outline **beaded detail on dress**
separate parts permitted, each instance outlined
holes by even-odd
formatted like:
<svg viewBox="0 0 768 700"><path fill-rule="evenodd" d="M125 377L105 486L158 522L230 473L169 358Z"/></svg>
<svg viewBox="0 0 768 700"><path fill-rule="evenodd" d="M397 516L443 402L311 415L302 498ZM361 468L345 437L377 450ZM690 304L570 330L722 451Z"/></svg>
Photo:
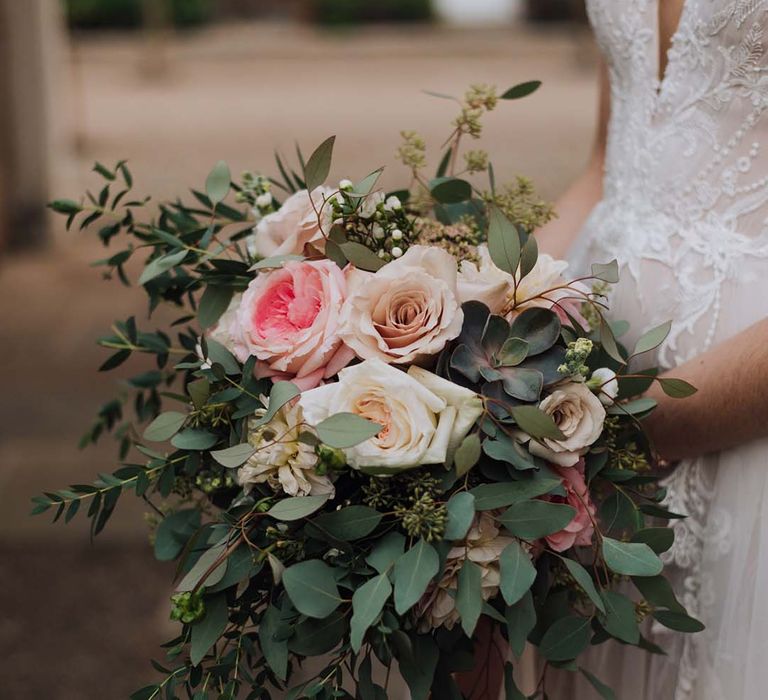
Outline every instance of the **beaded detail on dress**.
<svg viewBox="0 0 768 700"><path fill-rule="evenodd" d="M589 15L610 72L611 113L605 165L604 196L587 221L573 263L582 270L589 261L618 259L623 276L610 301L616 317L630 321L636 334L672 318L672 331L658 351L657 364L667 369L692 358L765 316L761 298L756 303L753 283L763 283L768 270L768 35L768 0L686 0L678 28L673 37L664 78L659 79L658 0L588 0ZM682 464L668 480L668 508L690 516L675 523L676 542L666 559L679 570L678 595L694 616L707 604L707 582L701 579L701 561L705 539L709 549L727 551L730 534L728 515L710 512L714 475L709 461L702 459ZM693 700L699 641L686 636L675 700Z"/></svg>

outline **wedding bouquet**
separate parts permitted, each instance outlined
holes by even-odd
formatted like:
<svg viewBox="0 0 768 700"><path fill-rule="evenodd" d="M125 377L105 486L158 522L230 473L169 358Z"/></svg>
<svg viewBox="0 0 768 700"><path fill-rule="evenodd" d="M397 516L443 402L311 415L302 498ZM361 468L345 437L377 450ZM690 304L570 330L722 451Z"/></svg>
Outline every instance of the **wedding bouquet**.
<svg viewBox="0 0 768 700"><path fill-rule="evenodd" d="M100 369L114 369L138 352L154 356L156 367L127 379L124 395L104 405L85 442L112 430L120 441L121 468L88 484L36 496L34 513L52 509L66 521L86 509L94 536L105 526L122 493L130 491L147 503L156 559L179 562L170 615L182 625L157 669L165 678L136 692L132 698L255 698L290 697L379 699L388 697L387 681L374 668L397 666L414 699L462 697L453 674L487 662L473 637L479 624L489 625L518 658L527 641L536 646L546 665L583 673L604 698L614 697L608 688L575 661L588 646L614 639L660 653L640 632L644 617L685 633L701 629L674 597L659 557L674 541L664 520L681 517L664 509L651 448L638 421L655 407L643 393L654 380L672 397L691 394L693 387L650 371L629 373L628 362L663 342L668 325L645 332L631 352L619 342L627 324L605 320L607 286L618 281L616 262L592 265L591 275L570 279L566 263L538 253L533 230L552 215L525 179L497 187L487 152L461 149L462 138L481 135L481 117L501 100L523 97L539 87L536 81L516 86L500 96L489 86L473 86L464 97L435 178L425 175L425 143L408 131L398 154L412 174L409 189L385 194L377 185L380 169L359 180L328 184L334 138L328 139L293 171L278 157L279 180L247 173L236 184L224 162L215 166L193 204L161 203L144 222L136 214L148 201L129 198L133 180L124 161L112 170L96 164L105 186L81 202L57 199L51 206L81 228L95 225L105 245L120 236L128 246L100 262L126 284L128 259L149 252L138 282L148 294L150 313L163 302L181 310L170 330L142 330L133 317L116 323L100 344L114 351ZM523 698L506 662L506 698ZM301 666L305 657L321 657L310 672ZM135 421L125 416L131 399Z"/></svg>

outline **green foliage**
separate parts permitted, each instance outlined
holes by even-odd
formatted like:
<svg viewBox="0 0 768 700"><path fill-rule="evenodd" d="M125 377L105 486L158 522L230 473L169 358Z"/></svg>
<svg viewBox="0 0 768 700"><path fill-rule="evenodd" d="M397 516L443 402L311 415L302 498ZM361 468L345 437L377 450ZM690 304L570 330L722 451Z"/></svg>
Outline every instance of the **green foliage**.
<svg viewBox="0 0 768 700"><path fill-rule="evenodd" d="M99 29L136 28L142 25L142 9L141 0L65 0L68 24L75 29ZM206 22L212 15L213 6L210 0L171 0L170 5L170 18L176 26L194 26Z"/></svg>

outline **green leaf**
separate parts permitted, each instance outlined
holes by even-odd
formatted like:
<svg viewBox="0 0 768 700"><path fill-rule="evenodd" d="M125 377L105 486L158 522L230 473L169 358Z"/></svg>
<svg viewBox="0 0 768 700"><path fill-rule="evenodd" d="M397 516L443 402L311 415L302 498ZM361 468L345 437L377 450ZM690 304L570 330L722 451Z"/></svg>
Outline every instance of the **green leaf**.
<svg viewBox="0 0 768 700"><path fill-rule="evenodd" d="M177 557L200 525L201 513L195 509L183 509L164 517L157 528L154 547L155 558L161 561L171 561Z"/></svg>
<svg viewBox="0 0 768 700"><path fill-rule="evenodd" d="M457 476L462 476L475 466L479 460L482 451L480 439L478 433L472 433L466 436L455 452L454 457L454 462Z"/></svg>
<svg viewBox="0 0 768 700"><path fill-rule="evenodd" d="M504 366L517 366L527 357L529 350L529 344L527 341L517 337L510 337L504 343L495 358L499 365Z"/></svg>
<svg viewBox="0 0 768 700"><path fill-rule="evenodd" d="M219 440L218 436L204 429L192 428L187 428L174 436L171 440L171 444L178 449L200 451L209 449L216 444Z"/></svg>
<svg viewBox="0 0 768 700"><path fill-rule="evenodd" d="M336 136L331 136L321 143L311 155L304 168L304 178L307 190L311 192L316 188L324 183L329 175L331 164L335 140Z"/></svg>
<svg viewBox="0 0 768 700"><path fill-rule="evenodd" d="M412 650L411 654L398 656L400 670L411 692L411 700L428 700L440 652L435 642L430 635L413 635L410 637Z"/></svg>
<svg viewBox="0 0 768 700"><path fill-rule="evenodd" d="M645 600L657 608L667 608L672 611L681 613L685 613L685 609L679 602L676 597L671 585L662 575L652 577L633 577L633 582Z"/></svg>
<svg viewBox="0 0 768 700"><path fill-rule="evenodd" d="M527 700L526 696L519 690L514 678L514 670L511 662L507 661L504 665L504 684L505 700Z"/></svg>
<svg viewBox="0 0 768 700"><path fill-rule="evenodd" d="M256 451L249 443L243 443L221 450L212 451L211 454L215 461L227 468L235 468L240 466L248 460Z"/></svg>
<svg viewBox="0 0 768 700"><path fill-rule="evenodd" d="M304 656L320 656L328 653L340 643L348 629L346 616L342 612L337 610L326 618L320 620L309 618L302 621L295 627L295 633L288 641L288 647L291 652Z"/></svg>
<svg viewBox="0 0 768 700"><path fill-rule="evenodd" d="M394 573L395 592L394 594L395 608L398 614L402 615L410 609L423 595L431 579L439 572L439 558L437 550L421 538L417 543L395 562Z"/></svg>
<svg viewBox="0 0 768 700"><path fill-rule="evenodd" d="M598 592L591 577L585 568L573 559L563 558L562 560L570 573L598 610L605 613L605 607L603 601Z"/></svg>
<svg viewBox="0 0 768 700"><path fill-rule="evenodd" d="M265 611L261 619L258 629L260 647L269 666L279 679L285 680L287 675L288 649L286 641L277 639L276 635L281 625L281 614L279 609L270 604Z"/></svg>
<svg viewBox="0 0 768 700"><path fill-rule="evenodd" d="M351 196L364 197L372 192L383 171L383 168L378 168L369 174L357 183L354 186L353 190L349 193Z"/></svg>
<svg viewBox="0 0 768 700"><path fill-rule="evenodd" d="M543 84L538 80L537 80L520 83L510 88L501 95L501 99L508 100L519 99L528 96L537 90Z"/></svg>
<svg viewBox="0 0 768 700"><path fill-rule="evenodd" d="M606 264L598 263L591 264L591 273L593 278L609 283L618 283L619 278L618 263L615 259Z"/></svg>
<svg viewBox="0 0 768 700"><path fill-rule="evenodd" d="M576 510L568 505L538 500L532 500L516 504L509 508L500 516L499 520L511 534L524 539L536 539L546 536L563 529L576 516Z"/></svg>
<svg viewBox="0 0 768 700"><path fill-rule="evenodd" d="M154 259L146 265L138 280L138 285L144 285L153 279L163 274L180 263L187 255L188 251L184 249Z"/></svg>
<svg viewBox="0 0 768 700"><path fill-rule="evenodd" d="M221 317L228 308L233 296L233 288L208 284L200 299L198 310L198 321L203 329L208 329L218 322Z"/></svg>
<svg viewBox="0 0 768 700"><path fill-rule="evenodd" d="M697 392L697 388L682 379L661 377L657 379L657 380L665 394L673 398L684 398L694 394Z"/></svg>
<svg viewBox="0 0 768 700"><path fill-rule="evenodd" d="M601 317L600 321L599 336L602 349L613 359L622 365L627 363L618 347L614 334L608 323Z"/></svg>
<svg viewBox="0 0 768 700"><path fill-rule="evenodd" d="M270 392L266 414L252 423L252 427L256 428L269 423L280 409L287 403L300 394L299 390L293 383L284 381L274 383Z"/></svg>
<svg viewBox="0 0 768 700"><path fill-rule="evenodd" d="M516 274L520 259L521 249L519 236L516 227L502 212L496 205L490 205L489 213L488 250L494 264L502 270L512 275Z"/></svg>
<svg viewBox="0 0 768 700"><path fill-rule="evenodd" d="M660 554L669 550L674 542L674 529L666 527L661 527L657 528L650 528L642 529L634 533L632 537L632 542L644 543L650 547L656 554Z"/></svg>
<svg viewBox="0 0 768 700"><path fill-rule="evenodd" d="M602 537L602 552L607 566L616 573L631 576L655 576L661 573L663 566L661 561L648 545L641 543L626 543L607 537Z"/></svg>
<svg viewBox="0 0 768 700"><path fill-rule="evenodd" d="M283 255L273 256L261 260L252 265L249 269L249 271L253 271L265 269L274 269L282 267L285 262L292 261L301 261L305 259L304 255L290 254Z"/></svg>
<svg viewBox="0 0 768 700"><path fill-rule="evenodd" d="M205 616L192 627L191 634L190 659L193 666L197 666L203 659L207 653L225 631L228 621L228 610L226 596L222 593L205 599Z"/></svg>
<svg viewBox="0 0 768 700"><path fill-rule="evenodd" d="M355 591L352 600L353 613L350 624L351 633L350 640L351 647L355 653L359 652L367 629L376 621L392 591L392 587L387 574L382 573L367 582Z"/></svg>
<svg viewBox="0 0 768 700"><path fill-rule="evenodd" d="M628 402L615 404L607 409L608 415L637 415L651 410L655 408L658 403L652 398L642 397Z"/></svg>
<svg viewBox="0 0 768 700"><path fill-rule="evenodd" d="M143 435L143 439L153 442L163 442L171 438L180 430L187 418L187 414L174 411L170 411L159 414L145 429Z"/></svg>
<svg viewBox="0 0 768 700"><path fill-rule="evenodd" d="M316 431L321 441L328 446L341 449L350 448L375 436L382 430L382 426L353 413L342 412L330 416L316 426Z"/></svg>
<svg viewBox="0 0 768 700"><path fill-rule="evenodd" d="M681 612L674 611L656 610L653 614L654 618L661 624L668 628L685 633L696 633L704 630L705 626L700 621Z"/></svg>
<svg viewBox="0 0 768 700"><path fill-rule="evenodd" d="M226 571L227 562L224 556L228 542L226 537L205 551L177 586L177 591L192 591L200 584L213 587L221 581Z"/></svg>
<svg viewBox="0 0 768 700"><path fill-rule="evenodd" d="M206 338L207 352L208 359L213 363L221 365L227 375L236 374L240 373L241 369L237 361L228 349L218 342L210 338Z"/></svg>
<svg viewBox="0 0 768 700"><path fill-rule="evenodd" d="M672 322L669 321L648 331L641 336L637 342L633 351L633 356L647 352L659 346L665 339L668 335L671 329Z"/></svg>
<svg viewBox="0 0 768 700"><path fill-rule="evenodd" d="M278 520L289 522L304 518L320 509L329 499L329 493L324 495L291 497L279 501L271 507L267 514Z"/></svg>
<svg viewBox="0 0 768 700"><path fill-rule="evenodd" d="M466 558L458 575L458 587L456 599L456 608L461 618L462 627L466 635L471 638L473 634L481 613L483 600L482 595L482 572L478 565Z"/></svg>
<svg viewBox="0 0 768 700"><path fill-rule="evenodd" d="M390 532L381 539L374 547L372 551L365 561L379 573L384 573L388 571L403 554L405 546L405 538L401 533L395 532Z"/></svg>
<svg viewBox="0 0 768 700"><path fill-rule="evenodd" d="M82 209L82 206L76 201L68 199L59 199L51 201L48 205L49 208L58 213L71 215L79 213Z"/></svg>
<svg viewBox="0 0 768 700"><path fill-rule="evenodd" d="M552 478L541 478L522 481L482 484L470 490L470 494L475 497L475 510L492 510L522 502L550 492L561 485L561 480Z"/></svg>
<svg viewBox="0 0 768 700"><path fill-rule="evenodd" d="M535 307L525 310L516 317L512 324L510 331L511 337L524 338L528 345L527 352L528 356L538 355L551 348L557 341L560 335L562 325L558 315L549 309Z"/></svg>
<svg viewBox="0 0 768 700"><path fill-rule="evenodd" d="M616 696L612 689L603 683L587 669L580 667L579 670L598 693L603 700L616 700Z"/></svg>
<svg viewBox="0 0 768 700"><path fill-rule="evenodd" d="M539 646L539 651L544 658L550 661L563 661L572 659L579 655L589 644L591 637L591 627L589 618L569 615L556 621L545 633Z"/></svg>
<svg viewBox="0 0 768 700"><path fill-rule="evenodd" d="M227 163L223 161L219 161L213 168L208 175L206 181L206 192L211 202L214 206L221 202L226 196L230 188L231 180L231 175Z"/></svg>
<svg viewBox="0 0 768 700"><path fill-rule="evenodd" d="M463 202L472 198L472 188L469 182L455 177L440 177L433 179L430 183L430 191L434 199L443 204L453 204Z"/></svg>
<svg viewBox="0 0 768 700"><path fill-rule="evenodd" d="M385 265L385 261L380 258L368 247L360 243L348 241L338 244L346 260L359 269L375 272Z"/></svg>
<svg viewBox="0 0 768 700"><path fill-rule="evenodd" d="M321 619L331 614L341 602L332 568L320 560L312 559L295 564L285 569L282 580L285 589L296 609L301 613L309 617Z"/></svg>
<svg viewBox="0 0 768 700"><path fill-rule="evenodd" d="M551 416L535 406L527 405L516 406L511 409L511 414L520 429L525 433L533 438L538 439L546 438L555 439L563 439L564 436L555 423Z"/></svg>
<svg viewBox="0 0 768 700"><path fill-rule="evenodd" d="M510 648L517 657L521 656L525 648L525 644L528 636L536 624L536 614L531 592L527 591L519 601L513 605L506 608L505 612L505 616L507 623L507 629Z"/></svg>
<svg viewBox="0 0 768 700"><path fill-rule="evenodd" d="M529 235L522 246L520 259L519 272L521 280L529 274L534 268L538 259L539 254L537 242L534 235Z"/></svg>
<svg viewBox="0 0 768 700"><path fill-rule="evenodd" d="M602 595L605 606L605 615L601 617L601 622L606 631L614 637L629 644L635 644L639 643L640 633L635 612L635 607L632 601L624 595L611 591L604 591Z"/></svg>
<svg viewBox="0 0 768 700"><path fill-rule="evenodd" d="M447 514L447 519L446 528L443 536L445 540L458 540L465 537L472 523L475 513L475 498L471 493L465 492L457 492L451 497L446 506Z"/></svg>
<svg viewBox="0 0 768 700"><path fill-rule="evenodd" d="M536 570L531 562L530 555L525 552L518 542L512 542L502 552L499 560L500 566L500 590L507 605L512 605L518 602L530 588L536 577Z"/></svg>
<svg viewBox="0 0 768 700"><path fill-rule="evenodd" d="M323 529L337 539L345 541L351 541L368 536L378 526L383 516L374 509L360 505L353 505L331 512L322 514L313 520L313 524Z"/></svg>

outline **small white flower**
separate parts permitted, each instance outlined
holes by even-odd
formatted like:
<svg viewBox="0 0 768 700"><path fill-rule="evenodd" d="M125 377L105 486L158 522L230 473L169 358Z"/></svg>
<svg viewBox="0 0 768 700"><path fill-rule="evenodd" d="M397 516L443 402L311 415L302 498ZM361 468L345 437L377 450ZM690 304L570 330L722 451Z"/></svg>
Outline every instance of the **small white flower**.
<svg viewBox="0 0 768 700"><path fill-rule="evenodd" d="M368 219L372 217L376 212L378 207L384 200L384 193L380 191L377 191L365 197L359 207L359 214L361 218Z"/></svg>
<svg viewBox="0 0 768 700"><path fill-rule="evenodd" d="M393 195L386 199L384 206L385 210L390 212L398 210L402 208L402 205L398 197Z"/></svg>
<svg viewBox="0 0 768 700"><path fill-rule="evenodd" d="M588 383L589 388L596 392L601 402L605 405L612 405L617 397L619 390L619 385L614 371L609 368L604 367L595 370L592 375Z"/></svg>
<svg viewBox="0 0 768 700"><path fill-rule="evenodd" d="M402 249L398 246L394 246L391 251L392 256L395 258L400 258L403 254L403 253Z"/></svg>
<svg viewBox="0 0 768 700"><path fill-rule="evenodd" d="M385 232L383 228L380 224L373 224L372 230L374 237L378 239L383 239L385 236Z"/></svg>
<svg viewBox="0 0 768 700"><path fill-rule="evenodd" d="M403 235L402 231L398 229L394 229L391 233L391 235L392 239L398 241L402 239Z"/></svg>
<svg viewBox="0 0 768 700"><path fill-rule="evenodd" d="M342 179L339 183L339 189L344 191L351 190L355 187L351 180L347 179Z"/></svg>
<svg viewBox="0 0 768 700"><path fill-rule="evenodd" d="M271 206L272 202L272 195L269 193L263 193L256 198L256 203L258 207L265 208Z"/></svg>

